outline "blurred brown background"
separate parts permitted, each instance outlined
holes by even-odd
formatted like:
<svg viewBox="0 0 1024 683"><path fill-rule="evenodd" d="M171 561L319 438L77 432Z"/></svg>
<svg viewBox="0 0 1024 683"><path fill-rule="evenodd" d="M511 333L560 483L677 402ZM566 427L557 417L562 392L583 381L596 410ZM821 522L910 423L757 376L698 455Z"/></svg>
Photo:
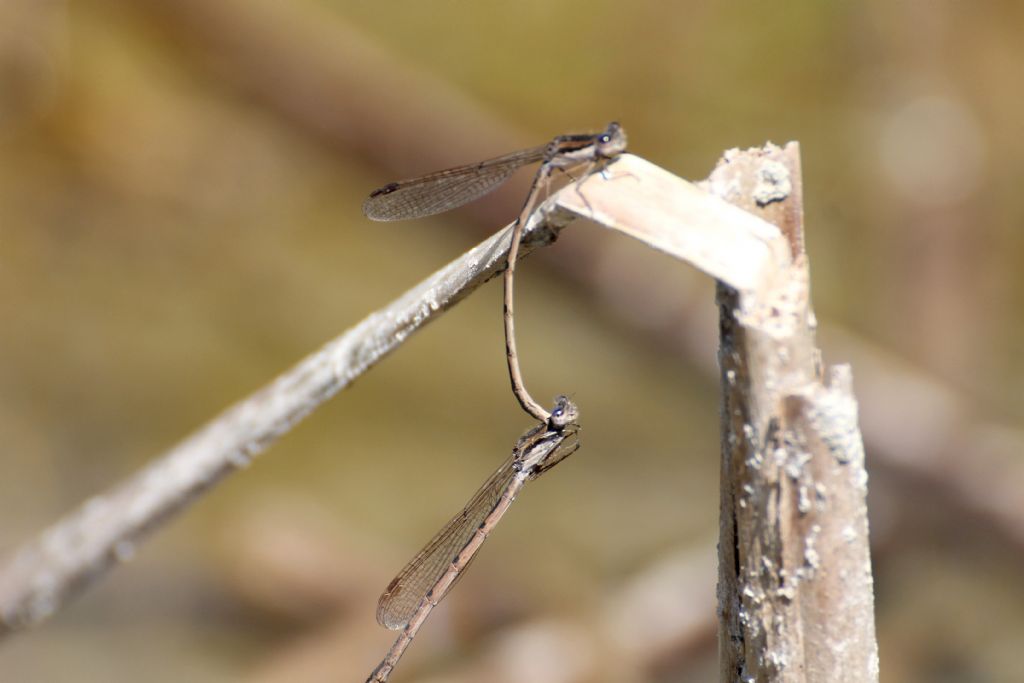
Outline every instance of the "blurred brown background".
<svg viewBox="0 0 1024 683"><path fill-rule="evenodd" d="M460 212L408 224L370 224L358 209L369 190L390 180L482 158L620 120L635 152L685 177L703 179L726 148L798 140L802 146L808 247L825 360L853 363L867 449L883 681L1020 681L1024 634L1023 277L1024 256L1024 3L928 1L847 3L549 2L269 2L5 0L0 16L0 550L7 551L76 505L134 471L219 412L513 218L528 178ZM395 681L715 681L714 562L718 496L716 334L711 282L662 256L581 223L522 267L518 303L524 373L538 399L569 390L582 408L584 449L524 495L453 595L433 616L396 675ZM0 643L0 679L14 681L362 681L394 638L374 623L375 599L394 573L469 496L529 424L506 388L498 283L492 281L142 546L136 557L43 626Z"/></svg>

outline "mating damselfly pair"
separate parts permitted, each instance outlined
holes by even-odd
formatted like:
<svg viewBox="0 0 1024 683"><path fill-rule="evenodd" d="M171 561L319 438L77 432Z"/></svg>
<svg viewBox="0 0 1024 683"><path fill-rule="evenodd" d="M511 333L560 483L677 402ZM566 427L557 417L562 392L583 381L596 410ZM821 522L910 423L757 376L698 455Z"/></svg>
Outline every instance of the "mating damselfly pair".
<svg viewBox="0 0 1024 683"><path fill-rule="evenodd" d="M513 288L515 267L523 231L541 192L549 187L553 172L582 168L581 178L626 151L626 134L614 121L598 134L561 135L541 146L383 186L370 194L362 208L370 219L385 221L411 219L453 210L496 189L517 170L529 164L541 162L512 231L504 279L504 301L503 314L508 368L513 391L522 408L540 422L519 438L510 455L467 503L391 582L379 600L377 621L389 629L403 629L392 648L366 681L384 683L430 613L455 583L525 484L553 467L578 449L578 408L566 396L558 396L550 413L527 392L519 366L514 330Z"/></svg>

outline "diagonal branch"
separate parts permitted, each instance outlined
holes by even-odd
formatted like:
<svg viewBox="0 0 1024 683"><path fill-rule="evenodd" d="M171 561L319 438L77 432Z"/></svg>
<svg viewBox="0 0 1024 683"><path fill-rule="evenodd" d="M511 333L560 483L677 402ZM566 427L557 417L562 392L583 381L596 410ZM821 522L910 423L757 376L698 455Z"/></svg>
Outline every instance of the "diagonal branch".
<svg viewBox="0 0 1024 683"><path fill-rule="evenodd" d="M268 385L232 407L128 479L89 500L16 551L0 568L0 636L46 619L72 597L118 563L131 558L139 541L233 472L241 468L320 405L365 372L417 331L501 271L505 264L510 234L508 227L473 248L290 369ZM522 254L551 241L573 219L586 216L683 259L689 254L727 247L747 256L733 265L690 258L697 265L742 289L751 284L751 273L761 272L754 263L779 250L756 229L762 222L631 154L623 156L604 174L594 174L553 194L531 218L524 232ZM672 233L681 229L680 215L686 218L687 241L673 240Z"/></svg>
<svg viewBox="0 0 1024 683"><path fill-rule="evenodd" d="M61 607L63 603L115 565L130 558L140 540L230 474L244 466L297 423L403 343L415 331L429 323L503 269L509 244L509 231L504 229L442 268L384 308L372 313L345 333L320 348L260 390L230 408L136 474L89 501L27 543L0 567L0 635L41 621ZM524 252L552 240L575 215L557 205L562 194L573 191L570 187L550 198L544 211L535 212L524 234Z"/></svg>

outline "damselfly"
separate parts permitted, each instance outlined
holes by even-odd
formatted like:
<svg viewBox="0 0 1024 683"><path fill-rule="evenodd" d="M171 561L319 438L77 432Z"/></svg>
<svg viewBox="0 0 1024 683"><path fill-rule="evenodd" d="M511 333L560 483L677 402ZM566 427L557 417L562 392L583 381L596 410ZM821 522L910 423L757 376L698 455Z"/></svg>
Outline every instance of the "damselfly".
<svg viewBox="0 0 1024 683"><path fill-rule="evenodd" d="M548 419L526 432L517 442L510 457L497 469L469 501L389 584L379 600L377 622L390 629L403 629L383 660L367 679L367 683L384 683L432 610L445 596L480 549L484 541L505 514L525 484L543 474L573 453L578 447L577 406L565 396L558 396Z"/></svg>
<svg viewBox="0 0 1024 683"><path fill-rule="evenodd" d="M547 186L552 172L586 165L584 175L625 151L627 143L625 131L615 122L611 122L602 133L558 136L545 145L508 154L488 160L433 173L408 180L390 183L372 192L363 205L364 214L374 220L387 221L417 218L452 210L482 196L495 189L521 167L537 162L541 163L522 209L513 227L504 279L504 307L503 311L507 361L513 392L523 409L540 421L547 422L552 416L527 392L519 366L514 327L513 277L522 233L542 188Z"/></svg>

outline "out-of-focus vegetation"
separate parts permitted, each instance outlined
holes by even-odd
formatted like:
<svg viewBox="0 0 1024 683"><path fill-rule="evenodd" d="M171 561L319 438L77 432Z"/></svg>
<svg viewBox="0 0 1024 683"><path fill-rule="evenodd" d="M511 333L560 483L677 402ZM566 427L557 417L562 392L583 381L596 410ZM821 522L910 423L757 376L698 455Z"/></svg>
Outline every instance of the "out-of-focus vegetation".
<svg viewBox="0 0 1024 683"><path fill-rule="evenodd" d="M685 177L703 178L726 148L798 140L802 147L808 248L826 361L842 362L868 348L913 377L936 405L907 405L898 377L864 409L887 415L885 444L934 430L936 453L957 433L958 467L978 466L979 493L1005 512L998 526L958 496L944 464L922 478L899 467L900 448L875 456L866 430L882 673L885 681L996 681L1016 679L1024 636L1024 503L1010 483L1024 481L1024 462L1012 458L991 472L973 449L1024 443L1024 191L1024 4L936 1L836 3L562 2L266 2L6 0L0 10L0 549L11 549L55 518L130 473L210 418L512 218L522 183L475 208L411 224L373 225L359 213L364 194L387 180L481 158L618 119L630 132L631 150ZM141 548L136 558L44 626L0 644L0 679L14 681L361 680L391 642L373 619L376 597L393 573L470 494L528 424L508 392L502 348L499 287L493 282L446 315ZM584 449L524 496L445 607L432 619L396 677L443 673L457 654L484 664L520 651L515 629L533 619L589 619L610 590L670 553L710 552L716 535L718 466L714 317L710 282L634 244L578 225L544 256L523 264L519 300L523 368L537 397L569 390L582 408ZM715 645L710 635L632 671L562 661L596 672L556 680L715 680ZM649 286L644 300L620 300L619 278ZM852 346L829 348L829 330L848 330ZM680 317L665 320L663 302L676 304ZM713 595L713 578L694 592Z"/></svg>

